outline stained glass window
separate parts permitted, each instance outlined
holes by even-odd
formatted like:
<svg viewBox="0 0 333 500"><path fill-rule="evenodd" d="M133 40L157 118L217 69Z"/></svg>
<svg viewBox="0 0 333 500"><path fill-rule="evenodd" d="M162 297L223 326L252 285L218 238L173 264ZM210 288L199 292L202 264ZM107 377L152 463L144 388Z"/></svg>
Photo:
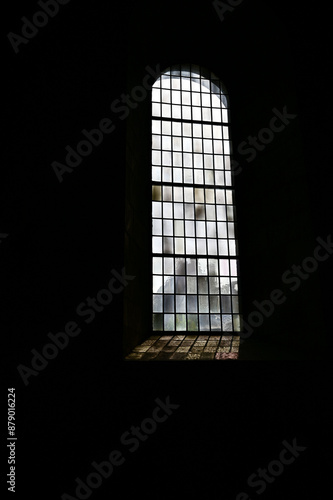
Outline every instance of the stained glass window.
<svg viewBox="0 0 333 500"><path fill-rule="evenodd" d="M231 146L229 132L229 114L228 97L220 80L213 73L208 74L198 66L172 66L157 79L152 88L152 313L153 331L219 331L232 333L240 331L240 317L238 291L238 250L236 237L234 195L231 171Z"/></svg>

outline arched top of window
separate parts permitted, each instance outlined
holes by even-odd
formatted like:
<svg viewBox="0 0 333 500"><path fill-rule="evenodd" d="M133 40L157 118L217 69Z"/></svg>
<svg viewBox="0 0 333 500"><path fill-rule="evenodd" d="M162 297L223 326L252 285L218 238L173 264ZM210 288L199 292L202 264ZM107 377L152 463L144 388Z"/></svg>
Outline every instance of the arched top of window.
<svg viewBox="0 0 333 500"><path fill-rule="evenodd" d="M196 65L184 64L186 65L174 65L163 71L152 87L152 101L157 104L153 106L153 116L158 117L198 121L202 121L220 123L229 123L228 114L229 100L225 86L221 81L214 73Z"/></svg>

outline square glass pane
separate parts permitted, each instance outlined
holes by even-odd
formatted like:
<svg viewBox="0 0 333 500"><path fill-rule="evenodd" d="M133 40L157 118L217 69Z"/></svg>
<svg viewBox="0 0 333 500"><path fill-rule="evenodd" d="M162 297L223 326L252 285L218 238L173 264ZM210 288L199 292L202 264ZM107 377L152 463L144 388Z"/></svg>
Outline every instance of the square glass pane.
<svg viewBox="0 0 333 500"><path fill-rule="evenodd" d="M202 140L200 139L193 139L193 151L196 153L202 153ZM157 139L156 144L160 144L158 140ZM160 136L155 136L158 137ZM157 148L159 147L158 145Z"/></svg>
<svg viewBox="0 0 333 500"><path fill-rule="evenodd" d="M202 138L202 126L199 124L193 124L193 137Z"/></svg>
<svg viewBox="0 0 333 500"><path fill-rule="evenodd" d="M183 204L179 203L174 203L174 218L177 219L183 219L184 217L184 208Z"/></svg>
<svg viewBox="0 0 333 500"><path fill-rule="evenodd" d="M184 105L190 105L191 103L191 96L190 92L182 92L181 97L183 106Z"/></svg>
<svg viewBox="0 0 333 500"><path fill-rule="evenodd" d="M153 314L153 331L163 331L163 314Z"/></svg>
<svg viewBox="0 0 333 500"><path fill-rule="evenodd" d="M155 165L161 165L161 152L157 150L153 150L152 153L152 164Z"/></svg>
<svg viewBox="0 0 333 500"><path fill-rule="evenodd" d="M173 171L173 182L176 183L181 183L183 182L182 169L180 168L174 168Z"/></svg>
<svg viewBox="0 0 333 500"><path fill-rule="evenodd" d="M162 130L162 134L167 135L171 135L171 122L167 121L163 121L161 122Z"/></svg>
<svg viewBox="0 0 333 500"><path fill-rule="evenodd" d="M153 235L162 235L162 220L160 219L153 219L153 229L152 231Z"/></svg>
<svg viewBox="0 0 333 500"><path fill-rule="evenodd" d="M171 105L169 104L162 104L162 108L161 112L162 116L166 118L170 118L171 116Z"/></svg>
<svg viewBox="0 0 333 500"><path fill-rule="evenodd" d="M238 272L237 274L237 264L236 260L232 259L230 261L231 276L237 276Z"/></svg>
<svg viewBox="0 0 333 500"><path fill-rule="evenodd" d="M174 232L175 236L184 236L184 221L182 220L175 220L174 223Z"/></svg>
<svg viewBox="0 0 333 500"><path fill-rule="evenodd" d="M170 257L166 258L164 258L164 274L171 275L175 274L174 273L174 258Z"/></svg>
<svg viewBox="0 0 333 500"><path fill-rule="evenodd" d="M207 169L212 170L213 168L213 155L205 154L204 157L204 168Z"/></svg>
<svg viewBox="0 0 333 500"><path fill-rule="evenodd" d="M222 127L218 125L213 125L213 135L214 139L222 139ZM227 128L226 126L225 128Z"/></svg>
<svg viewBox="0 0 333 500"><path fill-rule="evenodd" d="M153 278L153 293L163 293L163 277L154 275Z"/></svg>
<svg viewBox="0 0 333 500"><path fill-rule="evenodd" d="M226 207L223 205L217 205L216 208L216 217L218 221L226 221L227 217L226 216Z"/></svg>
<svg viewBox="0 0 333 500"><path fill-rule="evenodd" d="M173 150L176 151L182 151L182 145L181 138L179 137L174 137L172 138L172 142Z"/></svg>
<svg viewBox="0 0 333 500"><path fill-rule="evenodd" d="M161 168L159 167L154 167L153 165L152 170L152 180L158 182L162 181L161 180Z"/></svg>
<svg viewBox="0 0 333 500"><path fill-rule="evenodd" d="M161 132L161 121L159 120L152 120L152 133L155 134L160 134Z"/></svg>
<svg viewBox="0 0 333 500"><path fill-rule="evenodd" d="M221 170L221 171L216 170L215 173L215 184L219 186L224 186L225 184L224 171Z"/></svg>
<svg viewBox="0 0 333 500"><path fill-rule="evenodd" d="M175 238L175 253L178 254L184 254L185 252L185 243L184 238Z"/></svg>
<svg viewBox="0 0 333 500"><path fill-rule="evenodd" d="M192 168L193 166L193 158L192 154L188 153L183 153L183 164L185 168Z"/></svg>
<svg viewBox="0 0 333 500"><path fill-rule="evenodd" d="M176 295L176 312L178 312L182 313L186 312L186 295Z"/></svg>
<svg viewBox="0 0 333 500"><path fill-rule="evenodd" d="M202 117L201 110L201 108L197 107L192 107L193 116L193 120L197 121L201 121Z"/></svg>
<svg viewBox="0 0 333 500"><path fill-rule="evenodd" d="M234 210L233 206L227 206L227 220L229 221L233 221L234 219Z"/></svg>
<svg viewBox="0 0 333 500"><path fill-rule="evenodd" d="M175 274L178 275L185 275L185 258L176 258L175 261Z"/></svg>
<svg viewBox="0 0 333 500"><path fill-rule="evenodd" d="M207 276L208 274L207 259L204 259L200 258L199 260L198 258L198 275L201 276Z"/></svg>
<svg viewBox="0 0 333 500"><path fill-rule="evenodd" d="M163 312L163 295L159 295L153 294L153 312Z"/></svg>
<svg viewBox="0 0 333 500"><path fill-rule="evenodd" d="M185 294L186 292L185 276L176 276L175 279L176 289L176 293L179 294Z"/></svg>
<svg viewBox="0 0 333 500"><path fill-rule="evenodd" d="M185 219L194 219L194 205L192 204L185 204Z"/></svg>
<svg viewBox="0 0 333 500"><path fill-rule="evenodd" d="M191 107L189 106L184 106L184 104L181 108L182 112L182 119L187 120L191 120Z"/></svg>
<svg viewBox="0 0 333 500"><path fill-rule="evenodd" d="M231 331L233 330L232 315L226 315L222 314L222 327L223 331Z"/></svg>
<svg viewBox="0 0 333 500"><path fill-rule="evenodd" d="M153 253L162 253L162 238L160 237L155 237L155 235L152 239L152 249Z"/></svg>
<svg viewBox="0 0 333 500"><path fill-rule="evenodd" d="M204 189L202 188L195 188L195 202L198 203L204 203Z"/></svg>
<svg viewBox="0 0 333 500"><path fill-rule="evenodd" d="M229 222L228 225L228 234L229 238L234 238L235 236L235 224L233 222Z"/></svg>
<svg viewBox="0 0 333 500"><path fill-rule="evenodd" d="M199 327L200 331L210 331L209 316L208 314L199 314Z"/></svg>
<svg viewBox="0 0 333 500"><path fill-rule="evenodd" d="M221 325L221 315L219 314L211 314L210 316L211 326L211 330L214 331L220 331L222 330Z"/></svg>
<svg viewBox="0 0 333 500"><path fill-rule="evenodd" d="M233 194L232 190L228 189L226 191L226 204L228 205L232 205L233 203Z"/></svg>
<svg viewBox="0 0 333 500"><path fill-rule="evenodd" d="M215 207L214 205L206 205L206 219L209 220L216 220Z"/></svg>
<svg viewBox="0 0 333 500"><path fill-rule="evenodd" d="M171 237L163 237L163 249L164 253L168 254L172 254L174 251L173 238Z"/></svg>
<svg viewBox="0 0 333 500"><path fill-rule="evenodd" d="M173 314L164 314L164 330L167 331L175 331L175 315Z"/></svg>
<svg viewBox="0 0 333 500"><path fill-rule="evenodd" d="M227 224L224 222L219 222L217 223L218 237L221 238L227 238Z"/></svg>
<svg viewBox="0 0 333 500"><path fill-rule="evenodd" d="M207 295L199 295L198 300L199 298L199 313L209 313L209 296Z"/></svg>
<svg viewBox="0 0 333 500"><path fill-rule="evenodd" d="M202 169L203 167L203 155L201 154L194 154L193 157L193 164L194 168Z"/></svg>
<svg viewBox="0 0 333 500"><path fill-rule="evenodd" d="M212 276L218 276L219 274L218 264L218 260L216 259L208 259L208 267L209 275Z"/></svg>
<svg viewBox="0 0 333 500"><path fill-rule="evenodd" d="M219 278L217 277L209 277L209 293L213 295L219 294L220 293L219 286Z"/></svg>
<svg viewBox="0 0 333 500"><path fill-rule="evenodd" d="M231 280L231 292L233 295L237 295L238 293L238 279L233 277Z"/></svg>
<svg viewBox="0 0 333 500"><path fill-rule="evenodd" d="M196 313L197 311L197 296L195 295L187 295L187 312L192 313Z"/></svg>
<svg viewBox="0 0 333 500"><path fill-rule="evenodd" d="M198 279L198 293L201 294L208 294L208 277L199 276Z"/></svg>
<svg viewBox="0 0 333 500"><path fill-rule="evenodd" d="M176 167L181 167L182 165L182 155L181 153L173 152L173 166Z"/></svg>
<svg viewBox="0 0 333 500"><path fill-rule="evenodd" d="M162 274L162 257L153 257L153 274Z"/></svg>
<svg viewBox="0 0 333 500"><path fill-rule="evenodd" d="M172 132L174 136L180 136L182 135L181 124L182 123L176 122L172 122Z"/></svg>
<svg viewBox="0 0 333 500"><path fill-rule="evenodd" d="M176 331L186 331L186 314L176 314Z"/></svg>
<svg viewBox="0 0 333 500"><path fill-rule="evenodd" d="M232 184L232 175L230 171L225 171L225 185L228 186L232 186L233 182Z"/></svg>
<svg viewBox="0 0 333 500"><path fill-rule="evenodd" d="M161 147L161 136L159 135L153 135L152 138L152 149L160 149Z"/></svg>
<svg viewBox="0 0 333 500"><path fill-rule="evenodd" d="M197 251L198 255L207 255L207 244L206 239L199 239L198 237L197 242Z"/></svg>
<svg viewBox="0 0 333 500"><path fill-rule="evenodd" d="M210 312L213 313L220 313L220 297L218 296L210 296Z"/></svg>
<svg viewBox="0 0 333 500"><path fill-rule="evenodd" d="M172 169L169 167L163 167L162 172L162 178L163 182L172 182Z"/></svg>
<svg viewBox="0 0 333 500"><path fill-rule="evenodd" d="M241 330L241 326L240 315L233 315L233 321L234 331L239 332Z"/></svg>
<svg viewBox="0 0 333 500"><path fill-rule="evenodd" d="M207 222L207 237L212 238L216 238L216 223L214 222Z"/></svg>
<svg viewBox="0 0 333 500"><path fill-rule="evenodd" d="M206 223L203 221L196 221L196 236L199 237L206 237Z"/></svg>
<svg viewBox="0 0 333 500"><path fill-rule="evenodd" d="M172 203L164 202L163 203L163 218L170 218L170 220L173 216L173 207Z"/></svg>
<svg viewBox="0 0 333 500"><path fill-rule="evenodd" d="M204 180L203 171L200 169L195 169L194 172L194 183L197 184L203 184Z"/></svg>
<svg viewBox="0 0 333 500"><path fill-rule="evenodd" d="M217 240L215 239L207 239L207 251L208 255L217 255Z"/></svg>
<svg viewBox="0 0 333 500"><path fill-rule="evenodd" d="M190 275L195 276L197 273L197 263L196 259L191 259L187 258L186 261L186 267L187 275Z"/></svg>
<svg viewBox="0 0 333 500"><path fill-rule="evenodd" d="M168 276L164 276L164 293L174 293L174 277Z"/></svg>
<svg viewBox="0 0 333 500"><path fill-rule="evenodd" d="M230 279L227 277L221 277L220 280L221 294L230 294Z"/></svg>
<svg viewBox="0 0 333 500"><path fill-rule="evenodd" d="M174 312L174 295L164 295L164 312L168 313L173 312Z"/></svg>
<svg viewBox="0 0 333 500"><path fill-rule="evenodd" d="M184 183L193 183L193 170L191 169L184 169Z"/></svg>
<svg viewBox="0 0 333 500"><path fill-rule="evenodd" d="M187 314L187 325L188 331L198 331L198 315L196 314Z"/></svg>
<svg viewBox="0 0 333 500"><path fill-rule="evenodd" d="M183 136L186 137L192 137L192 124L190 123L184 123L182 124Z"/></svg>
<svg viewBox="0 0 333 500"><path fill-rule="evenodd" d="M174 201L177 202L183 202L183 188L181 187L174 187Z"/></svg>
<svg viewBox="0 0 333 500"><path fill-rule="evenodd" d="M188 203L190 203L194 201L193 198L193 188L185 187L184 190L184 201Z"/></svg>
<svg viewBox="0 0 333 500"><path fill-rule="evenodd" d="M173 221L171 220L163 220L163 232L164 236L173 236Z"/></svg>
<svg viewBox="0 0 333 500"><path fill-rule="evenodd" d="M229 268L229 259L221 259L219 260L220 268L220 276L228 276L230 275Z"/></svg>
<svg viewBox="0 0 333 500"><path fill-rule="evenodd" d="M195 277L188 276L187 279L187 293L190 294L196 294L197 292L197 278Z"/></svg>
<svg viewBox="0 0 333 500"><path fill-rule="evenodd" d="M223 170L224 168L223 156L219 155L215 155L217 156L214 156L214 165L216 170Z"/></svg>
<svg viewBox="0 0 333 500"><path fill-rule="evenodd" d="M175 104L181 104L181 92L177 90L173 90L172 93L172 103Z"/></svg>
<svg viewBox="0 0 333 500"><path fill-rule="evenodd" d="M198 220L205 220L205 205L203 204L196 204L195 207L195 218Z"/></svg>
<svg viewBox="0 0 333 500"><path fill-rule="evenodd" d="M168 151L162 151L162 165L165 166L171 166L172 164L172 153Z"/></svg>
<svg viewBox="0 0 333 500"><path fill-rule="evenodd" d="M231 313L231 297L226 295L222 295L221 298L221 302L222 312L223 314L227 313Z"/></svg>
<svg viewBox="0 0 333 500"><path fill-rule="evenodd" d="M218 252L220 256L225 256L229 255L228 242L228 240L226 239L221 239L219 240L218 241Z"/></svg>
<svg viewBox="0 0 333 500"><path fill-rule="evenodd" d="M195 239L193 238L186 238L185 241L186 249L186 253L190 255L194 255L196 252Z"/></svg>
<svg viewBox="0 0 333 500"><path fill-rule="evenodd" d="M215 193L214 189L205 189L205 193L206 203L212 204L215 203Z"/></svg>

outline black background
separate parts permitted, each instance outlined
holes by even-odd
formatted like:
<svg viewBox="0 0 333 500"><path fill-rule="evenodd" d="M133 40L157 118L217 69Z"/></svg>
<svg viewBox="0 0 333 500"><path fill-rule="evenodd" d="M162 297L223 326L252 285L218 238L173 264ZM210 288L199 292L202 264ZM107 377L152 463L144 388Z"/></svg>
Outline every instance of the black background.
<svg viewBox="0 0 333 500"><path fill-rule="evenodd" d="M122 433L151 415L158 397L181 405L133 455L125 450L126 461L90 498L118 498L141 494L148 498L168 498L172 495L200 498L234 498L243 490L257 496L245 483L249 475L278 457L284 439L309 447L263 494L269 498L300 498L310 490L317 496L323 493L323 467L326 460L326 397L321 394L327 375L323 364L325 343L313 341L314 361L232 362L212 364L135 364L122 362L123 303L121 294L89 326L81 321L82 332L25 387L16 369L20 363L29 366L32 348L41 349L47 341L47 332L60 332L68 321L77 319L75 308L88 296L94 296L108 281L111 269L120 270L124 264L126 122L113 116L117 129L60 184L50 164L54 161L64 162L66 145L75 146L82 138L81 130L95 128L103 117L112 117L109 104L126 90L134 53L142 51L142 62L148 46L166 49L174 32L193 32L193 40L186 36L179 55L202 36L206 49L211 30L229 30L240 57L255 64L256 79L264 78L269 49L262 39L263 53L252 53L240 27L247 23L247 13L252 12L249 31L255 37L259 25L269 30L267 12L278 13L281 24L281 45L285 51L284 38L287 34L293 70L289 80L296 96L307 180L311 190L311 229L313 237L329 235L330 198L328 180L330 143L328 85L329 52L326 9L298 2L277 2L245 1L221 23L210 1L172 1L162 5L151 1L115 3L101 1L80 3L72 0L16 54L5 36L11 31L20 33L23 15L30 19L39 8L35 1L13 2L3 18L3 43L4 159L1 169L2 232L9 236L0 243L1 260L3 352L5 375L1 400L6 401L6 387L16 387L17 411L17 498L61 498L63 492L75 496L75 477L83 479L92 471L91 462L105 460L112 449L125 449L118 443ZM329 263L323 263L317 275L323 291ZM231 48L211 46L208 62ZM322 294L322 314L329 310L330 296ZM169 54L163 53L160 60L168 60ZM165 43L155 42L159 36Z"/></svg>

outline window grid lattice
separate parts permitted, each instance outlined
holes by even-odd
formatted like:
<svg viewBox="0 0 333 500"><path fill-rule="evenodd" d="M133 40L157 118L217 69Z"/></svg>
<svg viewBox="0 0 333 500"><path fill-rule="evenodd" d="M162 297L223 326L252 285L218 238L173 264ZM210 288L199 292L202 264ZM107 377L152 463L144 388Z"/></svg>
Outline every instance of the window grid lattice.
<svg viewBox="0 0 333 500"><path fill-rule="evenodd" d="M152 92L152 195L153 311L153 331L220 331L232 333L240 331L240 321L238 291L238 254L235 225L236 218L232 185L227 99L220 81L212 74L210 80L201 76L198 70L181 70L172 68L155 82Z"/></svg>

